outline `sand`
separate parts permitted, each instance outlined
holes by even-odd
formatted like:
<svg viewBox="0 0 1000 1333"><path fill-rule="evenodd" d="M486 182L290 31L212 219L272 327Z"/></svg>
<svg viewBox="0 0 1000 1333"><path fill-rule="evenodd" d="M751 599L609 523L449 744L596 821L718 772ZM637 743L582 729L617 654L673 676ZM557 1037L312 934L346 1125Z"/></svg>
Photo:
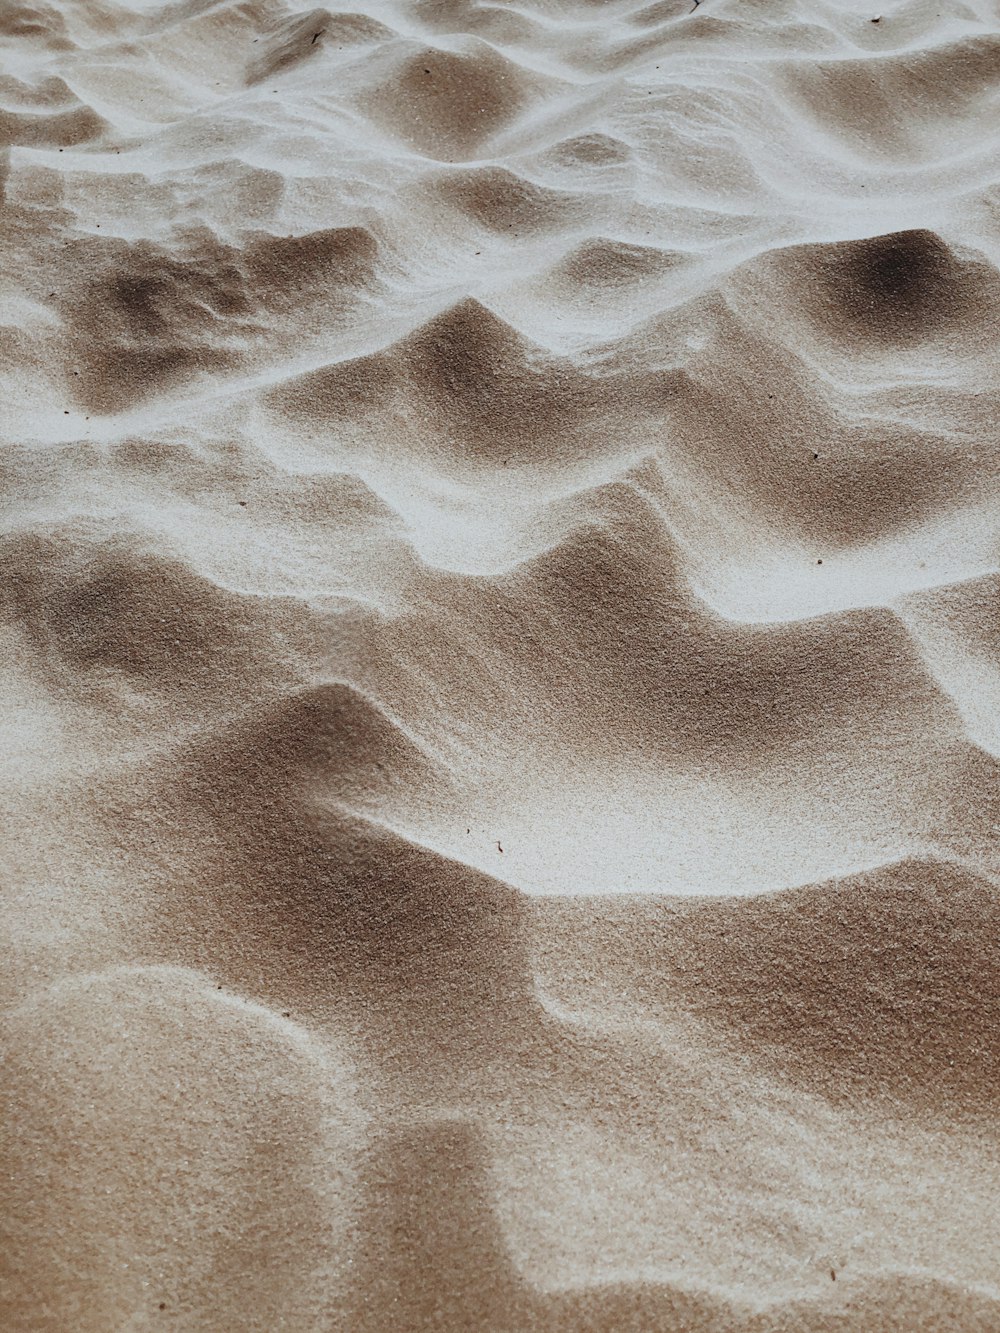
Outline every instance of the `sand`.
<svg viewBox="0 0 1000 1333"><path fill-rule="evenodd" d="M7 0L1 5L4 273L0 364L3 1036L3 1330L607 1330L967 1333L1000 1329L1000 598L998 16L993 3L691 0L364 0L356 11L292 10L293 0Z"/></svg>

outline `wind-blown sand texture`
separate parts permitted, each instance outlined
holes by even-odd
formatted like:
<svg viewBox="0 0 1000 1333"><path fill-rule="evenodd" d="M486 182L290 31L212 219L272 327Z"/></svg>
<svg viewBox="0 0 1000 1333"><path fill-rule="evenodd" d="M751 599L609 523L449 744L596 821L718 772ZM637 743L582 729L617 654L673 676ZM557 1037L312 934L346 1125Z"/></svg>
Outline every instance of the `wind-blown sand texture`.
<svg viewBox="0 0 1000 1333"><path fill-rule="evenodd" d="M293 10L282 0L4 0L2 474L4 1075L3 1330L835 1330L841 1333L1000 1329L1000 899L999 13L989 0L868 6L819 0L524 0L372 0L355 11Z"/></svg>

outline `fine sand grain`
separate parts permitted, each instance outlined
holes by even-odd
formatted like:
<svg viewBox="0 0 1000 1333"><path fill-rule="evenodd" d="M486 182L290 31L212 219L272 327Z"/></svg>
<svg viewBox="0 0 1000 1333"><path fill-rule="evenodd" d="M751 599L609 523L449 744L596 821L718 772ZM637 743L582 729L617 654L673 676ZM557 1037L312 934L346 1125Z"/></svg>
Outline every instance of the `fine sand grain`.
<svg viewBox="0 0 1000 1333"><path fill-rule="evenodd" d="M863 6L855 0L365 0L350 13L274 0L0 0L3 272L0 377L3 1025L0 1328L11 1333L334 1332L996 1333L1000 1318L1000 17L993 0Z"/></svg>

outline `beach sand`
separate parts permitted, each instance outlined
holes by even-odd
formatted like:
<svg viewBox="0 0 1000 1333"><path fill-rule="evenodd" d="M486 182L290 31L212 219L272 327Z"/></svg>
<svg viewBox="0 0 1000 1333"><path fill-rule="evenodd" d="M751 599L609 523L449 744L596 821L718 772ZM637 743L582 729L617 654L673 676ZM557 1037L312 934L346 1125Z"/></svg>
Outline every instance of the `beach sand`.
<svg viewBox="0 0 1000 1333"><path fill-rule="evenodd" d="M4 1125L0 1324L6 1330L511 1330L982 1333L1000 1328L1000 450L999 17L994 3L691 0L367 0L349 13L270 0L8 0L1 6L4 260L0 554Z"/></svg>

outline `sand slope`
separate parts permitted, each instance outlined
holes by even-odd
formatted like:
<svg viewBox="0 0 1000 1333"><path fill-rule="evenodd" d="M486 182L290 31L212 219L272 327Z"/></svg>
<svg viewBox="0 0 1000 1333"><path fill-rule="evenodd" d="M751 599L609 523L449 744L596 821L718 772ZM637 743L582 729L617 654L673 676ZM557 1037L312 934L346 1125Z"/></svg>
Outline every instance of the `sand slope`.
<svg viewBox="0 0 1000 1333"><path fill-rule="evenodd" d="M367 3L350 13L268 0L9 0L0 10L4 296L0 334L0 697L3 701L4 1116L0 1323L11 1330L790 1330L992 1330L1000 1326L1000 1036L1000 580L997 97L1000 27L994 7L704 0Z"/></svg>

